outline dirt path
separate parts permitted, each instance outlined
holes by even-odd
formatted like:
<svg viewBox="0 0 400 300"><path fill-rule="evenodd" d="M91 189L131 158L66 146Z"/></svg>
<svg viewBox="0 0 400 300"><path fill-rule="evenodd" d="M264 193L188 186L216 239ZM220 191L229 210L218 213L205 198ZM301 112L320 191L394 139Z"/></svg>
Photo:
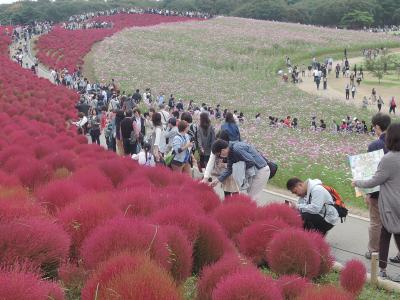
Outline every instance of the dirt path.
<svg viewBox="0 0 400 300"><path fill-rule="evenodd" d="M357 90L354 101L351 97L351 92L350 95L350 100L345 100L345 86L350 82L349 78L344 78L340 72L340 78L336 79L334 69L328 76L328 85L327 90L323 90L323 84L321 80L320 90L317 89L312 76L307 76L303 77L303 82L297 85L302 91L335 101L340 101L354 104L361 107L363 98L365 95L368 99L371 95L372 88L376 88L377 95L382 97L385 104L381 110L387 112L389 108L388 104L392 96L395 96L396 100L400 98L400 81L399 86L391 87L386 87L377 85L375 86L361 83L359 87L356 83ZM350 65L352 70L355 64L359 65L364 62L364 57L349 58ZM364 80L371 81L376 81L377 79L372 76L368 71L364 71ZM371 111L377 111L377 104L370 103L368 107ZM400 49L392 49L389 53L400 53ZM334 61L333 66L334 68L338 61Z"/></svg>

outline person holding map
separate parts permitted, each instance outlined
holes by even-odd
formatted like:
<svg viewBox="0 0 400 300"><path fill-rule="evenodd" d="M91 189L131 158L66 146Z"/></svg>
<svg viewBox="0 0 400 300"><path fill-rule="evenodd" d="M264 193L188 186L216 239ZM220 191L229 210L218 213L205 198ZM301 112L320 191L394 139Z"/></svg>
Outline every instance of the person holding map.
<svg viewBox="0 0 400 300"><path fill-rule="evenodd" d="M390 125L387 130L385 142L388 152L381 160L374 176L368 180L358 180L352 181L352 186L362 188L370 188L380 186L379 198L378 202L380 217L382 223L379 246L379 264L381 277L387 277L386 271L389 248L391 236L393 235L398 248L400 248L400 167L400 123L395 123ZM400 274L391 280L400 282Z"/></svg>
<svg viewBox="0 0 400 300"><path fill-rule="evenodd" d="M379 245L380 233L382 225L380 220L378 204L379 191L372 193L366 195L365 201L369 209L370 220L369 231L369 237L368 250L365 254L366 259L371 259L371 252L379 252ZM373 116L372 121L372 125L378 138L378 139L372 142L368 147L368 152L371 152L379 150L383 150L386 155L387 149L385 143L386 131L392 121L389 115L381 113L378 113Z"/></svg>

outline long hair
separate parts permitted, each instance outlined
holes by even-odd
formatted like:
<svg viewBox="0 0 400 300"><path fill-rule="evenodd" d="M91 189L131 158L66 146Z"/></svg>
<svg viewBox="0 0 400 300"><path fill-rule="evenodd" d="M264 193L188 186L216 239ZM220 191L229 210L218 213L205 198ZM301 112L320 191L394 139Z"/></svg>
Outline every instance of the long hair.
<svg viewBox="0 0 400 300"><path fill-rule="evenodd" d="M227 112L225 118L225 122L228 123L234 123L234 124L236 123L233 115L231 112Z"/></svg>
<svg viewBox="0 0 400 300"><path fill-rule="evenodd" d="M205 112L202 112L200 115L200 126L203 130L207 131L211 124L211 121L209 117L209 113Z"/></svg>

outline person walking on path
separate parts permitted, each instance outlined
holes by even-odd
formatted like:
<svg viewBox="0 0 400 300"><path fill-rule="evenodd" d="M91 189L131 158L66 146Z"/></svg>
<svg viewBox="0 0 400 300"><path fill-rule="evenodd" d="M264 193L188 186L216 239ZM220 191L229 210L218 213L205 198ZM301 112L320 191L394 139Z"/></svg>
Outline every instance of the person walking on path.
<svg viewBox="0 0 400 300"><path fill-rule="evenodd" d="M389 113L389 115L392 111L394 115L395 113L396 107L397 107L394 96L393 96L390 103Z"/></svg>
<svg viewBox="0 0 400 300"><path fill-rule="evenodd" d="M400 168L400 123L394 123L389 126L386 133L385 144L389 152L383 157L374 176L368 180L358 180L352 181L352 186L363 188L372 188L376 186L380 186L380 190L378 203L379 209L380 219L382 223L379 246L379 258L380 276L385 278L387 275L386 271L389 248L391 236L393 235L397 246L400 250L400 172L398 171ZM397 282L400 281L400 275L390 279Z"/></svg>
<svg viewBox="0 0 400 300"><path fill-rule="evenodd" d="M366 259L371 259L372 252L379 252L379 247L380 233L382 225L380 218L378 204L379 192L374 192L366 195L365 201L369 209L370 220L369 229L369 235L368 250L365 254ZM391 120L390 116L386 114L378 113L372 117L372 125L378 138L378 139L369 144L368 148L368 152L371 152L383 149L385 155L388 151L385 144L386 129L390 126Z"/></svg>
<svg viewBox="0 0 400 300"><path fill-rule="evenodd" d="M227 169L215 180L210 185L215 186L219 183L217 182L223 183L228 177L232 175L233 169L233 164L241 161L245 163L246 169L246 174L249 178L250 185L247 191L249 196L256 201L259 199L263 189L268 181L270 176L270 169L268 165L268 162L253 146L243 142L237 142L229 144L226 140L219 139L214 142L212 149L212 153L219 158L227 158Z"/></svg>
<svg viewBox="0 0 400 300"><path fill-rule="evenodd" d="M356 86L353 84L351 88L352 98L354 101L356 90Z"/></svg>
<svg viewBox="0 0 400 300"><path fill-rule="evenodd" d="M378 111L381 112L382 106L383 104L384 106L384 104L383 100L381 96L379 96L377 101Z"/></svg>
<svg viewBox="0 0 400 300"><path fill-rule="evenodd" d="M350 91L350 87L349 84L346 84L345 89L346 100L349 100Z"/></svg>

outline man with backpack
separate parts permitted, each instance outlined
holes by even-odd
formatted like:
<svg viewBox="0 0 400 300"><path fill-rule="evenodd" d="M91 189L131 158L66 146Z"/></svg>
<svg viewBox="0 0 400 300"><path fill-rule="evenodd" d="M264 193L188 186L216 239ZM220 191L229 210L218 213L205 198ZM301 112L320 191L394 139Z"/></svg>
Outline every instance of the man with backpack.
<svg viewBox="0 0 400 300"><path fill-rule="evenodd" d="M321 181L318 179L307 179L305 182L295 176L287 181L287 189L293 193L300 197L298 201L297 208L300 211L303 222L304 229L309 230L314 230L319 232L325 236L328 231L332 229L339 219L339 215L337 210L334 205L335 203L331 194L327 187L323 186ZM332 188L331 190L337 193Z"/></svg>

